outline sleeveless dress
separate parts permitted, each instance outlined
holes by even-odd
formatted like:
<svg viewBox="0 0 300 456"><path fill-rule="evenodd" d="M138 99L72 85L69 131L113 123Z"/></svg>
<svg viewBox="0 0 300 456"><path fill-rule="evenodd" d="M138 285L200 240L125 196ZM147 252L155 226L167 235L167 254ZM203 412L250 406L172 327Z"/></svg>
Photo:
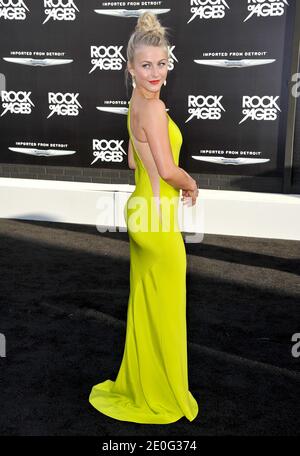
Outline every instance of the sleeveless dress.
<svg viewBox="0 0 300 456"><path fill-rule="evenodd" d="M154 194L151 180L135 146L130 124L130 103L127 118L127 127L136 165L135 174L135 189L125 204L124 212L130 245L130 290L128 302L126 336L122 361L115 381L108 379L93 386L88 401L100 412L115 419L140 423L165 424L175 422L184 416L190 421L194 420L198 413L198 403L189 390L188 379L186 317L186 253L183 238L178 226L177 214L180 192L159 177L159 199ZM166 112L168 119L168 127L170 143L175 164L178 165L182 138L181 130ZM161 202L161 213L159 209L157 202Z"/></svg>

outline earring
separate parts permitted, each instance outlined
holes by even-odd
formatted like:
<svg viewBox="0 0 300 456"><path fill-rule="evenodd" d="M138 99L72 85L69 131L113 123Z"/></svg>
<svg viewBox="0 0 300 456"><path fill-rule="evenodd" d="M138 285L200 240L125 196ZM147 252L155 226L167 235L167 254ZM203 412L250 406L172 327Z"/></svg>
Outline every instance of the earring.
<svg viewBox="0 0 300 456"><path fill-rule="evenodd" d="M166 83L166 79L165 79L163 84L166 86L167 82Z"/></svg>
<svg viewBox="0 0 300 456"><path fill-rule="evenodd" d="M135 78L132 74L132 86L135 88L136 87Z"/></svg>

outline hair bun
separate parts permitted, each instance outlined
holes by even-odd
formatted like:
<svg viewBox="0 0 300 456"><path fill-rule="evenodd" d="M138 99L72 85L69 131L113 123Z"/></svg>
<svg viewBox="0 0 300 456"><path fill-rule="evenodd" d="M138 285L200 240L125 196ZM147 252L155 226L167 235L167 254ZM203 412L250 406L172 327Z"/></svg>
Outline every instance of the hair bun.
<svg viewBox="0 0 300 456"><path fill-rule="evenodd" d="M165 34L165 28L163 27L155 14L149 11L146 11L139 17L136 25L135 30L142 33L146 33L151 32L151 33L164 36Z"/></svg>

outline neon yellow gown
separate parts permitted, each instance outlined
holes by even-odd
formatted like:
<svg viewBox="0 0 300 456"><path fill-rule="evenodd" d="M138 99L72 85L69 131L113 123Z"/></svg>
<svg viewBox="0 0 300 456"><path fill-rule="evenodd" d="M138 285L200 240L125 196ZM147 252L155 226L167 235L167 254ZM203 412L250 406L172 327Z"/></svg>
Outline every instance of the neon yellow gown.
<svg viewBox="0 0 300 456"><path fill-rule="evenodd" d="M159 213L154 196L151 180L135 146L130 125L130 104L126 121L129 137L132 143L136 165L135 174L136 188L125 204L124 212L130 244L130 290L128 304L125 346L119 371L115 381L108 379L93 386L88 400L97 410L106 415L119 420L141 423L164 424L175 422L184 416L190 421L194 420L198 413L198 403L189 390L188 377L186 319L186 252L182 234L178 227L177 211L180 192L159 177L159 189L160 201L171 205L161 204L162 211ZM178 165L183 136L176 124L167 113L169 136L174 162Z"/></svg>

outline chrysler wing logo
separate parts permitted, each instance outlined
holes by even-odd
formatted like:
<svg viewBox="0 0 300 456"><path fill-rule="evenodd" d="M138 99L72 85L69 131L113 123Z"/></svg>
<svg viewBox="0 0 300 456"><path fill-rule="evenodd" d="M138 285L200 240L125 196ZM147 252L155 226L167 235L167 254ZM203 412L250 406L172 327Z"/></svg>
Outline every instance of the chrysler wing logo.
<svg viewBox="0 0 300 456"><path fill-rule="evenodd" d="M196 156L192 156L192 158L196 160L209 162L217 164L226 165L244 165L251 164L264 163L269 161L269 159L251 158L239 158L217 157L212 157Z"/></svg>
<svg viewBox="0 0 300 456"><path fill-rule="evenodd" d="M127 115L128 111L128 107L98 107L97 105L96 109L100 110L98 111L109 112L119 114Z"/></svg>
<svg viewBox="0 0 300 456"><path fill-rule="evenodd" d="M30 155L39 156L43 156L47 157L54 156L59 156L72 155L76 153L76 151L70 150L66 150L46 149L28 148L14 147L9 147L8 149L12 151Z"/></svg>
<svg viewBox="0 0 300 456"><path fill-rule="evenodd" d="M141 16L144 12L148 12L149 11L154 13L155 14L161 14L166 13L170 11L170 8L158 9L152 8L154 9L137 9L133 10L119 9L95 9L94 11L98 14L99 14L122 17L137 17Z"/></svg>
<svg viewBox="0 0 300 456"><path fill-rule="evenodd" d="M43 59L25 58L4 57L3 56L3 60L14 63L22 64L23 65L36 66L40 66L44 67L49 66L60 65L69 63L73 62L73 59L51 59L47 58Z"/></svg>
<svg viewBox="0 0 300 456"><path fill-rule="evenodd" d="M103 112L109 112L118 114L127 115L128 113L128 107L98 107L97 105L96 109ZM166 109L167 112L170 109Z"/></svg>
<svg viewBox="0 0 300 456"><path fill-rule="evenodd" d="M194 61L199 64L204 65L219 67L228 68L242 68L268 64L273 62L277 60L275 59L242 59L238 60L218 59L195 59Z"/></svg>

